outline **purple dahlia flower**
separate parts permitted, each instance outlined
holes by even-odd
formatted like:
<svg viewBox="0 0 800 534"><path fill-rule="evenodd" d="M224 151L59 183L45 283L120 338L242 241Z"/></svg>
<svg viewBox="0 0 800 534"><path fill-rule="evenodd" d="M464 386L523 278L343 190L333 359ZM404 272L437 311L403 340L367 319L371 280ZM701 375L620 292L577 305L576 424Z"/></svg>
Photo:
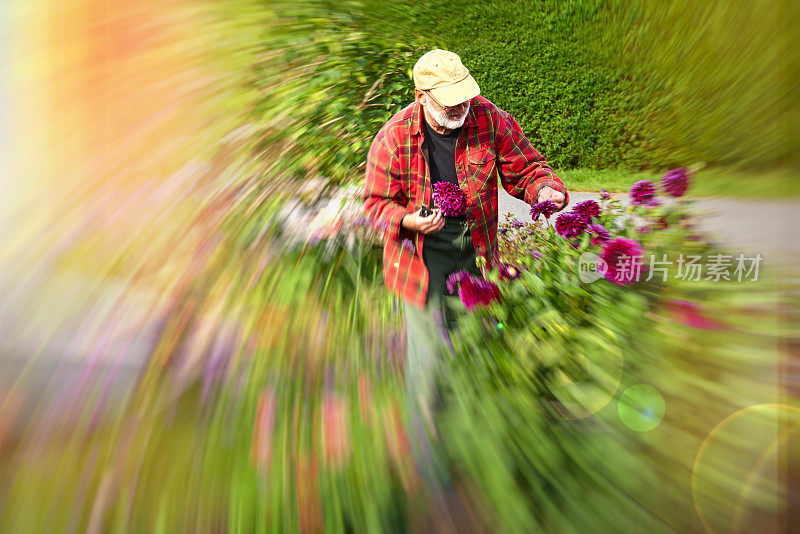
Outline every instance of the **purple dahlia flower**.
<svg viewBox="0 0 800 534"><path fill-rule="evenodd" d="M604 189L600 191L600 196L601 200L609 200L611 197L610 193L606 190Z"/></svg>
<svg viewBox="0 0 800 534"><path fill-rule="evenodd" d="M557 211L557 207L554 202L548 200L534 204L531 208L530 213L534 221L537 220L540 215L544 215L547 220L553 214Z"/></svg>
<svg viewBox="0 0 800 534"><path fill-rule="evenodd" d="M511 280L519 278L521 275L520 269L513 265L504 263L501 263L498 268L499 275L501 280Z"/></svg>
<svg viewBox="0 0 800 534"><path fill-rule="evenodd" d="M562 213L556 220L555 226L558 233L563 236L569 239L576 237L587 227L587 221L582 217L573 211L566 213Z"/></svg>
<svg viewBox="0 0 800 534"><path fill-rule="evenodd" d="M415 251L415 247L413 242L408 238L404 238L402 242L402 247L406 249L411 251L412 253Z"/></svg>
<svg viewBox="0 0 800 534"><path fill-rule="evenodd" d="M448 294L454 294L458 286L463 280L471 276L470 273L465 270L459 270L452 273L447 277L446 282L446 287Z"/></svg>
<svg viewBox="0 0 800 534"><path fill-rule="evenodd" d="M631 197L631 203L634 205L642 205L651 206L655 205L655 186L653 182L649 180L639 180L632 185L629 192Z"/></svg>
<svg viewBox="0 0 800 534"><path fill-rule="evenodd" d="M606 279L617 285L625 285L637 282L641 274L641 270L647 268L642 263L643 249L638 242L624 238L617 238L604 244L601 250L600 256L605 263L606 269L604 274Z"/></svg>
<svg viewBox="0 0 800 534"><path fill-rule="evenodd" d="M578 214L586 220L589 221L595 217L599 217L601 212L599 204L593 200L587 200L579 203L575 205L572 211Z"/></svg>
<svg viewBox="0 0 800 534"><path fill-rule="evenodd" d="M433 200L435 205L440 207L444 216L455 216L462 215L466 212L467 203L466 196L459 186L450 182L442 181L433 185Z"/></svg>
<svg viewBox="0 0 800 534"><path fill-rule="evenodd" d="M661 184L664 190L673 197L681 197L686 191L688 187L689 177L689 173L685 167L675 169L671 170L666 173L661 180Z"/></svg>
<svg viewBox="0 0 800 534"><path fill-rule="evenodd" d="M525 225L523 222L519 221L514 221L511 225L515 228L519 228L525 226Z"/></svg>
<svg viewBox="0 0 800 534"><path fill-rule="evenodd" d="M462 302L468 310L472 310L479 305L487 305L494 301L499 300L500 295L499 288L492 282L475 277L471 276L462 280L458 287L458 294Z"/></svg>
<svg viewBox="0 0 800 534"><path fill-rule="evenodd" d="M591 243L593 245L595 245L606 242L610 240L610 235L608 231L605 227L598 223L591 223L586 227L586 232L592 234Z"/></svg>

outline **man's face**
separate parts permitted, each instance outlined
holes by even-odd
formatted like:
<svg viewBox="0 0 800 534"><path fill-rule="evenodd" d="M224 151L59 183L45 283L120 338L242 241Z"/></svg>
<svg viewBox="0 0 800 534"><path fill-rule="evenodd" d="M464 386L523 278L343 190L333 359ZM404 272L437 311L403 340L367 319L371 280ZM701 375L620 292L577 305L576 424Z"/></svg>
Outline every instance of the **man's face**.
<svg viewBox="0 0 800 534"><path fill-rule="evenodd" d="M421 95L420 102L426 109L428 113L441 127L449 129L456 129L463 126L470 108L470 102L466 101L454 106L440 106L430 94L426 92L420 91Z"/></svg>

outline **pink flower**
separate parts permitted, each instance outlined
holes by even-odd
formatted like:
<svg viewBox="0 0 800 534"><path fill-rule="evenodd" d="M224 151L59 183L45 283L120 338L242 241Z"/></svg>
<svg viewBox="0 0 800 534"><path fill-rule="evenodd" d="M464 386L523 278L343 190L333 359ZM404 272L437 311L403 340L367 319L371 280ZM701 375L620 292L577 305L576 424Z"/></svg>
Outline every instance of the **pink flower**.
<svg viewBox="0 0 800 534"><path fill-rule="evenodd" d="M604 244L601 250L600 256L606 265L605 278L616 285L625 285L634 283L638 281L642 270L647 268L642 263L643 250L641 246L638 242L624 238L617 238Z"/></svg>
<svg viewBox="0 0 800 534"><path fill-rule="evenodd" d="M259 396L253 430L251 454L251 460L259 470L266 471L270 462L272 450L272 440L275 421L276 405L276 394L273 388L267 386Z"/></svg>
<svg viewBox="0 0 800 534"><path fill-rule="evenodd" d="M466 196L459 186L450 182L444 181L440 181L433 185L433 198L434 204L441 208L443 216L455 216L462 215L466 212L467 203Z"/></svg>
<svg viewBox="0 0 800 534"><path fill-rule="evenodd" d="M606 190L605 191L604 189L600 191L600 196L601 200L607 200L611 198L611 197L610 193Z"/></svg>
<svg viewBox="0 0 800 534"><path fill-rule="evenodd" d="M674 197L680 197L687 191L689 179L689 174L685 166L680 168L674 169L667 172L661 180L661 185L666 192Z"/></svg>
<svg viewBox="0 0 800 534"><path fill-rule="evenodd" d="M322 413L324 457L328 465L335 467L341 466L349 456L350 448L347 414L347 406L344 400L335 394L329 393L325 396Z"/></svg>
<svg viewBox="0 0 800 534"><path fill-rule="evenodd" d="M631 203L634 205L644 205L649 207L655 205L655 186L653 182L649 180L641 180L634 183L631 187L629 192L631 197Z"/></svg>

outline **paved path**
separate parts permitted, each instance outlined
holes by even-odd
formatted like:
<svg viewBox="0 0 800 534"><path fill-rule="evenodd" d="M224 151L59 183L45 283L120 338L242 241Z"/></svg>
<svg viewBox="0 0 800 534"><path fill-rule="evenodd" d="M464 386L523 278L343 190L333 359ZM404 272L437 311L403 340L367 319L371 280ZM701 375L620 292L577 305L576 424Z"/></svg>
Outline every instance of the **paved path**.
<svg viewBox="0 0 800 534"><path fill-rule="evenodd" d="M700 227L721 247L732 252L742 252L750 256L760 252L763 258L763 266L771 265L779 269L800 269L800 200L725 198L708 197L695 199L693 210L698 216ZM509 195L502 188L499 193L499 209L500 221L504 221L506 212L512 212L517 220L530 221L530 207L525 203ZM599 200L599 193L570 192L570 206L587 199ZM614 194L621 200L628 202L627 194Z"/></svg>

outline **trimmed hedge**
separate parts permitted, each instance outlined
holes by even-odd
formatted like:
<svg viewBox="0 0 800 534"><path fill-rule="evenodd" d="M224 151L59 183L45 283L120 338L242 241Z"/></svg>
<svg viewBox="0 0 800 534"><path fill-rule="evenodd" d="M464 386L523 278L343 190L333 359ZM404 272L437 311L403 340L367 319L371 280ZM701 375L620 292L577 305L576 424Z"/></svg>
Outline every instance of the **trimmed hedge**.
<svg viewBox="0 0 800 534"><path fill-rule="evenodd" d="M419 35L432 47L441 47L458 53L481 86L482 94L513 115L537 148L558 168L618 168L662 170L691 162L745 169L799 165L800 140L789 134L789 123L798 106L790 97L792 58L789 34L783 21L788 14L784 5L766 0L747 2L649 2L642 0L484 0L431 0L423 4L391 3L382 7L372 21L380 34Z"/></svg>

